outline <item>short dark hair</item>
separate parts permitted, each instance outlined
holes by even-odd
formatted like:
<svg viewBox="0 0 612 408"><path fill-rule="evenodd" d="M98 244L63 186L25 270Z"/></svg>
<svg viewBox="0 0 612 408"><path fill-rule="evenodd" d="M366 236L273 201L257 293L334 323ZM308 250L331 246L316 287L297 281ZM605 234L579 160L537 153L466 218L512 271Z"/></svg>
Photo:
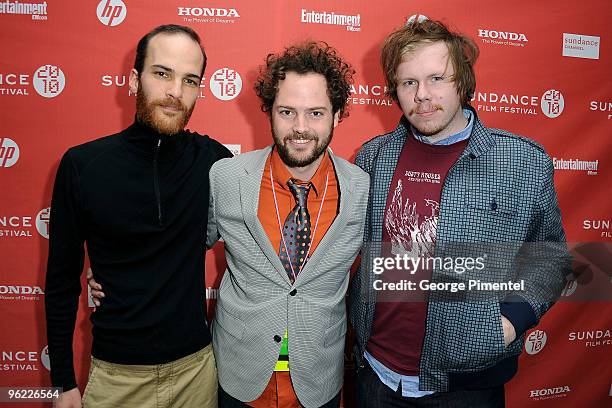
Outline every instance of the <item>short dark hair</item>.
<svg viewBox="0 0 612 408"><path fill-rule="evenodd" d="M396 72L405 55L413 51L422 45L431 44L442 41L446 44L449 51L450 60L453 65L454 71L453 81L463 106L468 105L475 91L476 81L473 66L478 58L479 52L477 45L470 38L455 32L450 31L442 22L428 19L421 21L417 19L392 33L385 40L381 55L381 63L387 84L387 94L397 101L397 83Z"/></svg>
<svg viewBox="0 0 612 408"><path fill-rule="evenodd" d="M199 36L192 28L184 26L171 24L157 26L141 38L137 45L136 54L134 65L134 68L138 73L139 78L142 73L147 52L149 41L155 36L159 34L182 34L186 35L199 45L203 56L203 64L200 76L202 76L206 67L207 62L207 58Z"/></svg>
<svg viewBox="0 0 612 408"><path fill-rule="evenodd" d="M261 101L261 110L270 114L274 102L278 91L279 81L284 80L287 72L294 72L298 74L316 73L324 76L327 84L327 93L330 99L333 113L340 112L339 119L348 116L347 104L353 82L353 76L355 72L350 65L341 58L336 50L324 42L309 41L305 43L287 47L282 54L268 54L265 65L260 67L260 74L255 84L255 90Z"/></svg>

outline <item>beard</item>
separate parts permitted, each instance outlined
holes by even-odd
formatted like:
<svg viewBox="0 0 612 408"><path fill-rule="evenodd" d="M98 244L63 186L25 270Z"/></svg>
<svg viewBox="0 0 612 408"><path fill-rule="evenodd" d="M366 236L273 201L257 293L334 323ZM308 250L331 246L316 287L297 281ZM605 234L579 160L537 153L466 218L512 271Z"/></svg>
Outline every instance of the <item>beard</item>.
<svg viewBox="0 0 612 408"><path fill-rule="evenodd" d="M150 127L161 134L170 136L175 135L182 131L187 124L195 107L195 102L191 107L187 107L180 101L174 98L168 97L163 99L149 100L148 96L141 85L139 91L136 96L136 110L137 118L144 124ZM171 107L178 110L174 116L168 116L158 110L162 107Z"/></svg>
<svg viewBox="0 0 612 408"><path fill-rule="evenodd" d="M331 142L333 135L333 127L332 125L326 137L321 139L316 133L308 132L301 133L293 132L282 137L278 134L272 125L272 132L275 145L281 159L286 166L291 167L304 167L310 165L322 156ZM300 155L293 154L289 146L288 145L289 140L311 140L315 141L315 145L310 152Z"/></svg>

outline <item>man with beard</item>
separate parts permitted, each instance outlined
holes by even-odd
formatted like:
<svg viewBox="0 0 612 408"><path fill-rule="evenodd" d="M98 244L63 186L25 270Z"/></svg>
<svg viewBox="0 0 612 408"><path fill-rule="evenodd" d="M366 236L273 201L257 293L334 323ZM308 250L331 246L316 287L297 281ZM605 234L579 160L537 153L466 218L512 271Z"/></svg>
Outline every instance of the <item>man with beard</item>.
<svg viewBox="0 0 612 408"><path fill-rule="evenodd" d="M362 237L369 182L368 176L359 168L336 156L328 148L334 129L345 114L353 71L328 44L313 42L287 48L279 55L269 55L254 88L262 102L262 110L269 115L275 145L215 163L211 170L211 204L208 236L211 244L218 235L224 240L227 268L220 285L213 334L213 341L219 376L219 407L338 407L343 380L346 315L344 299L349 279L349 269L359 251Z"/></svg>
<svg viewBox="0 0 612 408"><path fill-rule="evenodd" d="M122 132L71 148L64 155L57 171L51 207L49 255L45 289L47 332L53 386L64 388L56 407L81 407L81 396L75 380L72 346L86 242L91 268L108 297L91 318L93 325L92 360L88 384L83 396L83 405L97 407L217 407L217 377L207 321L203 273L209 198L209 170L214 162L232 155L222 145L206 136L184 130L194 108L207 59L197 34L191 28L174 25L156 27L138 42L134 67L129 76L130 91L137 95L136 121Z"/></svg>
<svg viewBox="0 0 612 408"><path fill-rule="evenodd" d="M516 372L526 330L534 326L560 294L569 265L564 233L554 187L552 161L541 146L530 140L502 130L486 128L469 104L475 89L474 63L479 51L471 39L450 31L440 22L426 20L413 22L389 35L383 47L381 59L389 93L401 108L403 115L396 130L366 142L358 154L355 162L371 175L371 188L364 239L368 244L352 287L350 316L357 335L357 400L360 407L504 407L504 385ZM408 276L412 283L429 282L459 284L477 277L488 283L524 282L523 289L456 293L448 292L413 293L384 291L380 279L392 284ZM483 267L465 270L436 266L419 267L411 271L388 270L383 274L372 267L373 262L404 255L414 260L449 259L458 262L471 259L473 266L480 256Z"/></svg>

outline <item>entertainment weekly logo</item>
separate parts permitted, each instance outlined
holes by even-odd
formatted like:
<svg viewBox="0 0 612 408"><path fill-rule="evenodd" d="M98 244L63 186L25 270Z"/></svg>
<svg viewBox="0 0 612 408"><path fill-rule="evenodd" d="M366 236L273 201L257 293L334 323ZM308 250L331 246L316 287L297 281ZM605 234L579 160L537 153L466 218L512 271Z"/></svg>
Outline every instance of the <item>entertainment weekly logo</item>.
<svg viewBox="0 0 612 408"><path fill-rule="evenodd" d="M498 46L507 46L520 48L525 47L528 42L527 34L505 31L499 31L487 28L482 30L482 28L478 30L478 36L483 44Z"/></svg>
<svg viewBox="0 0 612 408"><path fill-rule="evenodd" d="M590 59L599 59L600 41L600 36L591 36L567 33L563 33L563 43L562 56Z"/></svg>
<svg viewBox="0 0 612 408"><path fill-rule="evenodd" d="M11 139L4 137L0 137L0 168L9 168L16 164L18 160L20 155L20 151L19 147L16 142Z"/></svg>
<svg viewBox="0 0 612 408"><path fill-rule="evenodd" d="M576 342L582 344L586 348L604 347L608 347L612 346L612 340L611 333L610 329L598 329L596 330L591 330L571 332L568 335L568 341L572 343Z"/></svg>
<svg viewBox="0 0 612 408"><path fill-rule="evenodd" d="M352 15L339 14L334 12L324 11L316 11L304 9L301 9L300 16L300 22L304 24L318 24L340 26L345 26L346 31L355 32L361 32L361 18L360 14Z"/></svg>
<svg viewBox="0 0 612 408"><path fill-rule="evenodd" d="M0 240L6 238L26 238L24 239L33 238L35 229L42 237L48 239L48 228L50 212L50 207L41 210L35 217L25 215L0 215Z"/></svg>
<svg viewBox="0 0 612 408"><path fill-rule="evenodd" d="M567 394L572 391L569 386L565 385L566 386L561 386L549 388L535 389L537 390L530 390L530 399L534 401L538 401L556 398L562 398L567 397Z"/></svg>
<svg viewBox="0 0 612 408"><path fill-rule="evenodd" d="M0 301L40 301L43 294L44 296L44 292L42 288L38 286L19 285L11 284L0 284Z"/></svg>
<svg viewBox="0 0 612 408"><path fill-rule="evenodd" d="M48 19L47 10L47 2L31 2L9 1L2 1L0 4L0 14L21 15L27 15L31 16L31 19L35 21L45 21Z"/></svg>
<svg viewBox="0 0 612 408"><path fill-rule="evenodd" d="M385 95L386 90L386 86L379 84L352 84L350 91L351 95L348 101L353 105L372 105L377 106L390 107L393 105L393 101Z"/></svg>
<svg viewBox="0 0 612 408"><path fill-rule="evenodd" d="M237 9L233 8L220 8L198 7L182 7L180 6L176 8L178 16L182 18L183 22L190 23L230 24L234 24L241 17Z"/></svg>
<svg viewBox="0 0 612 408"><path fill-rule="evenodd" d="M31 371L40 371L41 367L45 369L50 372L50 361L49 357L48 346L45 346L40 352L28 350L2 350L0 353L0 371L10 372Z"/></svg>
<svg viewBox="0 0 612 408"><path fill-rule="evenodd" d="M588 161L577 159L568 159L553 157L553 165L555 170L560 171L564 171L581 172L585 173L590 176L594 176L598 175L598 168L599 160L592 161Z"/></svg>
<svg viewBox="0 0 612 408"><path fill-rule="evenodd" d="M136 96L129 89L129 75L116 74L102 74L100 81L100 85L105 88L112 89L120 89L125 88L126 96ZM197 98L205 98L206 96L203 89L206 89L206 76L203 76L200 85L200 89Z"/></svg>
<svg viewBox="0 0 612 408"><path fill-rule="evenodd" d="M41 66L35 70L33 74L10 72L0 72L0 95L5 96L30 96L31 87L41 96L47 98L53 98L61 94L64 89L66 82L65 75L59 66L48 64Z"/></svg>
<svg viewBox="0 0 612 408"><path fill-rule="evenodd" d="M537 116L541 113L547 117L553 119L559 117L563 112L565 103L563 95L559 90L549 89L544 92L541 96L515 93L493 92L476 92L472 99L472 103L477 111L488 112L495 112L505 114L524 116Z"/></svg>
<svg viewBox="0 0 612 408"><path fill-rule="evenodd" d="M530 355L534 355L539 353L545 347L547 340L547 335L545 331L541 330L535 330L526 336L525 341L524 347L526 352Z"/></svg>
<svg viewBox="0 0 612 408"><path fill-rule="evenodd" d="M125 19L127 15L127 7L122 0L101 0L98 4L96 10L96 14L99 20L102 24L107 26L112 27L116 26L122 23Z"/></svg>

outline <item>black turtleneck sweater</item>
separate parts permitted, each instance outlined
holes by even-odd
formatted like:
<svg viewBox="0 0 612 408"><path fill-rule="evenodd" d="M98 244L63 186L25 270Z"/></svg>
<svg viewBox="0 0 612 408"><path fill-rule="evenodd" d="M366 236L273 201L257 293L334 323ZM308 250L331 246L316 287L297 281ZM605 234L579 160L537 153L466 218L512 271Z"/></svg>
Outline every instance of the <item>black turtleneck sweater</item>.
<svg viewBox="0 0 612 408"><path fill-rule="evenodd" d="M209 170L214 162L231 154L224 146L206 136L185 132L172 136L163 136L137 122L123 132L68 149L61 161L56 176L51 207L49 253L45 293L47 332L53 386L63 387L65 391L76 387L73 363L72 341L81 287L80 278L83 268L85 243L95 279L102 284L106 297L91 318L93 325L93 356L105 361L122 364L160 364L175 360L197 351L210 343L210 333L206 324L204 266L209 194Z"/></svg>

